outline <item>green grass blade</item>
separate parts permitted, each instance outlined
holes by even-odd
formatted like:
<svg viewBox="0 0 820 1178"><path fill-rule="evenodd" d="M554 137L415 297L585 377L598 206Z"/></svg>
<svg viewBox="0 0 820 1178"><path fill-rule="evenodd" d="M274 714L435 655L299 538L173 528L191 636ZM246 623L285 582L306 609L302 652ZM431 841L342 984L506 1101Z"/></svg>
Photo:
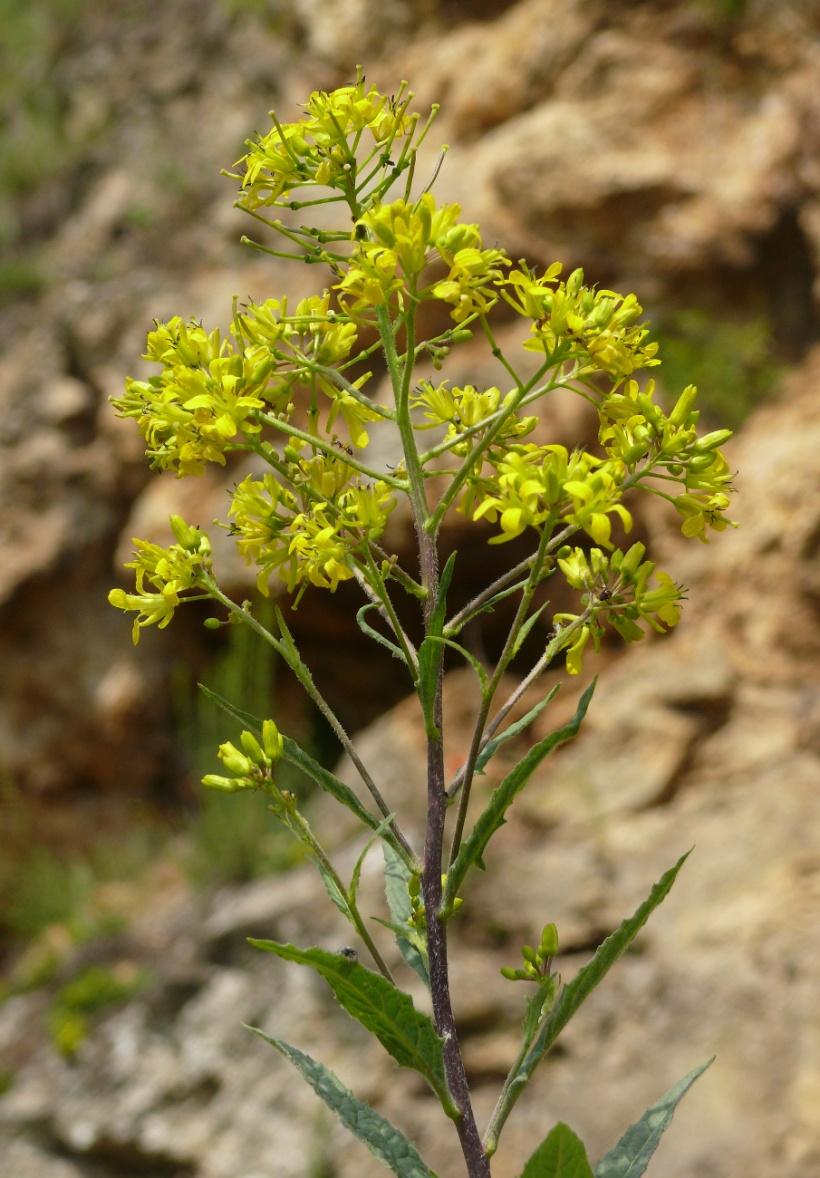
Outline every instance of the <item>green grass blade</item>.
<svg viewBox="0 0 820 1178"><path fill-rule="evenodd" d="M424 1077L438 1097L448 1116L455 1117L458 1113L448 1089L445 1077L442 1042L428 1016L415 1008L411 997L400 990L382 976L343 956L317 948L305 949L269 940L250 939L250 944L286 960L309 966L323 977L344 1009L378 1039L399 1065L416 1071Z"/></svg>
<svg viewBox="0 0 820 1178"><path fill-rule="evenodd" d="M594 1178L640 1178L644 1173L662 1135L670 1123L679 1102L694 1083L714 1061L714 1057L690 1072L644 1113L642 1117L627 1130L616 1146L599 1161L594 1170Z"/></svg>
<svg viewBox="0 0 820 1178"><path fill-rule="evenodd" d="M351 1132L377 1157L400 1178L438 1178L424 1163L413 1144L395 1127L347 1089L332 1071L305 1053L283 1041L265 1034L257 1028L249 1028L273 1047L296 1067L317 1094Z"/></svg>
<svg viewBox="0 0 820 1178"><path fill-rule="evenodd" d="M517 795L524 787L534 771L554 748L572 739L577 734L586 713L595 685L594 680L581 696L575 715L567 724L551 733L536 744L529 751L493 792L486 808L478 819L472 831L449 870L444 904L445 910L456 895L469 869L474 865L483 866L483 855L492 835L506 822L505 815Z"/></svg>
<svg viewBox="0 0 820 1178"><path fill-rule="evenodd" d="M574 1132L565 1123L558 1123L528 1160L520 1178L594 1178L584 1145Z"/></svg>

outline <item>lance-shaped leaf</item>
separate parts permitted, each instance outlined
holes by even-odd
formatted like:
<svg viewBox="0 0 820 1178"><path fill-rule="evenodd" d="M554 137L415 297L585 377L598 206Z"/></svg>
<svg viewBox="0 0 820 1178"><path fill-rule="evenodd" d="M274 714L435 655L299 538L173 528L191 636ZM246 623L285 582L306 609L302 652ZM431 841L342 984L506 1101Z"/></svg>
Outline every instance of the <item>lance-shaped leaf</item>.
<svg viewBox="0 0 820 1178"><path fill-rule="evenodd" d="M565 1123L558 1123L528 1160L520 1178L594 1178L584 1145L575 1133Z"/></svg>
<svg viewBox="0 0 820 1178"><path fill-rule="evenodd" d="M552 700L560 688L560 684L556 683L550 690L544 698L537 703L520 719L512 723L499 734L486 742L482 747L476 762L476 772L480 774L501 746L512 739L529 726Z"/></svg>
<svg viewBox="0 0 820 1178"><path fill-rule="evenodd" d="M486 808L479 818L448 872L444 909L448 910L471 866L476 865L483 868L483 855L492 836L506 821L506 813L517 795L524 787L534 771L554 748L572 739L577 734L586 713L595 685L594 680L580 698L575 715L567 724L551 733L536 744L504 779L492 793Z"/></svg>
<svg viewBox="0 0 820 1178"><path fill-rule="evenodd" d="M382 843L385 865L385 892L392 919L388 924L395 934L398 948L405 962L415 971L425 984L429 987L429 977L424 953L420 947L411 940L411 931L408 921L413 911L408 890L410 875L409 868L388 843Z"/></svg>
<svg viewBox="0 0 820 1178"><path fill-rule="evenodd" d="M432 643L439 643L457 651L472 667L479 681L482 696L486 693L489 680L486 670L479 659L459 643L450 638L431 636L428 640Z"/></svg>
<svg viewBox="0 0 820 1178"><path fill-rule="evenodd" d="M594 1178L640 1178L644 1173L662 1135L670 1123L679 1102L693 1084L714 1061L714 1057L702 1065L694 1069L643 1114L641 1118L627 1130L616 1146L599 1161L594 1170Z"/></svg>
<svg viewBox="0 0 820 1178"><path fill-rule="evenodd" d="M686 852L671 869L667 871L653 887L647 900L643 902L632 916L623 921L619 928L602 942L591 959L562 991L522 1068L534 1067L540 1058L551 1046L580 1006L599 984L611 968L628 948L653 911L659 906L669 893L679 872L690 852Z"/></svg>
<svg viewBox="0 0 820 1178"><path fill-rule="evenodd" d="M376 1036L399 1065L415 1070L425 1078L438 1097L447 1115L456 1119L459 1114L449 1091L445 1077L442 1041L428 1016L414 1008L413 999L382 976L343 956L319 948L301 949L295 946L268 940L250 939L250 944L287 960L311 967L325 979L342 1007L371 1033Z"/></svg>
<svg viewBox="0 0 820 1178"><path fill-rule="evenodd" d="M261 736L262 721L252 714L236 706L230 701L204 684L200 682L196 685L204 696L216 706L248 729Z"/></svg>
<svg viewBox="0 0 820 1178"><path fill-rule="evenodd" d="M373 846L384 834L394 820L395 814L387 815L372 836L366 843L359 855L354 866L348 891L348 898L351 906L356 909L358 900L358 893L365 860Z"/></svg>
<svg viewBox="0 0 820 1178"><path fill-rule="evenodd" d="M438 1178L422 1160L415 1147L399 1130L345 1087L332 1071L305 1053L283 1041L265 1034L256 1028L249 1028L291 1061L325 1104L337 1115L345 1126L400 1178Z"/></svg>
<svg viewBox="0 0 820 1178"><path fill-rule="evenodd" d="M443 646L439 640L442 636L446 609L446 597L453 574L456 555L455 551L448 559L442 571L439 582L438 595L427 626L427 635L419 647L418 668L418 692L424 718L426 733L430 739L435 739L439 736L434 715L436 691L438 683L438 675L443 657Z"/></svg>
<svg viewBox="0 0 820 1178"><path fill-rule="evenodd" d="M392 656L404 663L404 655L400 647L371 626L366 620L366 616L371 610L379 608L377 602L367 602L358 611L356 615L357 624L363 633L382 646L389 650Z"/></svg>
<svg viewBox="0 0 820 1178"><path fill-rule="evenodd" d="M485 1145L489 1153L495 1152L501 1131L514 1105L531 1078L536 1068L572 1017L630 945L651 914L662 902L669 893L682 866L690 852L687 852L653 887L648 898L638 908L632 916L623 921L619 928L603 941L592 958L563 990L550 1010L532 1045L516 1068L507 1077L485 1138Z"/></svg>

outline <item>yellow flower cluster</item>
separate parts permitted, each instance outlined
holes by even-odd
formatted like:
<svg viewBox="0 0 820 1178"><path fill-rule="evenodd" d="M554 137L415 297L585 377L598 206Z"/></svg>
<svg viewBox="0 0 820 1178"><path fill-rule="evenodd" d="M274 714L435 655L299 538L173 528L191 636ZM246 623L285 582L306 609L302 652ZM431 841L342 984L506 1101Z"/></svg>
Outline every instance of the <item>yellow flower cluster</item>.
<svg viewBox="0 0 820 1178"><path fill-rule="evenodd" d="M478 437L491 426L495 414L507 408L515 394L514 390L504 397L496 386L479 392L473 385L449 387L449 382L445 381L436 386L423 379L410 399L414 407L423 407L428 423L418 425L419 430L447 425L445 440L457 439L466 431L473 431L468 438L449 447L451 453L464 456ZM494 445L508 445L510 441L527 435L536 427L537 418L532 416L520 418L514 413L506 417L494 440Z"/></svg>
<svg viewBox="0 0 820 1178"><path fill-rule="evenodd" d="M247 477L235 489L230 509L231 529L244 560L258 568L257 588L267 596L270 577L276 573L285 581L290 592L308 583L335 591L340 582L354 577L354 556L365 540L372 541L379 537L396 502L385 483L362 484L351 480L353 472L342 460L319 455L299 461L300 469L293 474L292 484L303 489L302 501L271 474Z"/></svg>
<svg viewBox="0 0 820 1178"><path fill-rule="evenodd" d="M510 262L501 250L483 248L480 231L476 225L458 222L460 206L453 204L437 207L433 194L427 193L413 204L401 199L384 205L376 204L358 220L356 230L357 245L338 287L341 302L352 316L373 307L386 305L394 293L410 289L417 298L435 298L453 305L452 318L459 323L472 314L487 312L498 299L494 285ZM448 267L447 276L423 288L419 287L420 277L427 266L437 259Z"/></svg>
<svg viewBox="0 0 820 1178"><path fill-rule="evenodd" d="M609 457L621 461L626 471L634 471L641 463L653 470L662 470L667 478L679 483L684 492L673 499L674 505L684 520L682 530L684 535L705 540L708 528L720 531L735 525L724 516L730 502L726 490L731 481L731 473L720 447L732 434L728 429L716 430L700 437L697 432L698 412L694 407L697 394L695 386L686 386L668 416L654 400L654 381L649 381L643 391L635 380L630 380L602 400L598 408L600 423L599 438Z"/></svg>
<svg viewBox="0 0 820 1178"><path fill-rule="evenodd" d="M247 143L248 151L236 164L243 171L230 174L241 181L242 206L251 210L287 201L293 192L307 186L320 186L338 190L347 197L355 198L358 170L376 156L388 161L393 144L399 141L411 142L418 127L419 115L407 112L412 97L403 85L394 97L385 96L359 76L356 82L331 92L314 91L309 98L304 117L296 122L283 124L274 118L274 125L268 133Z"/></svg>
<svg viewBox="0 0 820 1178"><path fill-rule="evenodd" d="M665 572L656 572L654 562L644 560L645 546L636 542L625 552L619 549L607 554L595 546L587 552L579 548L559 550L557 562L569 585L583 592L584 614L559 613L554 616L559 649L566 649L566 665L570 674L580 673L584 651L590 640L597 651L608 622L626 642L640 641L645 632L639 623L644 622L657 632L662 632L678 624L683 590ZM657 583L648 587L653 575Z"/></svg>
<svg viewBox="0 0 820 1178"><path fill-rule="evenodd" d="M626 531L631 529L633 519L620 501L622 494L622 467L620 463L607 462L585 451L569 452L564 446L524 444L509 448L498 461L494 475L477 483L485 491L472 517L498 523L501 531L489 543L501 543L514 539L528 527L539 528L549 521L571 524L587 532L598 543L609 547L611 532L610 514L618 514Z"/></svg>
<svg viewBox="0 0 820 1178"><path fill-rule="evenodd" d="M512 271L500 285L501 296L519 315L532 320L531 335L523 346L527 349L543 353L558 363L571 358L580 361L580 372L602 372L616 378L628 377L634 370L658 364L658 344L648 341L648 327L637 322L644 311L634 294L621 295L611 291L584 286L584 270L575 269L564 282L560 280L561 263L553 263L539 278L525 265Z"/></svg>
<svg viewBox="0 0 820 1178"><path fill-rule="evenodd" d="M155 468L176 470L179 476L202 473L207 462L225 463L224 451L241 430L245 435L259 433L251 414L265 405L260 395L267 375L259 376L260 356L237 354L229 340L221 338L218 330L207 333L201 325L175 317L165 324L158 324L148 336L145 358L161 363L164 372L145 381L127 379L125 395L112 401L120 416L135 419L147 444L147 454Z"/></svg>
<svg viewBox="0 0 820 1178"><path fill-rule="evenodd" d="M110 604L124 611L137 611L131 632L134 645L139 642L141 628L155 624L161 629L168 626L184 592L201 586L203 573L211 570L211 547L208 538L198 528L187 524L178 516L172 516L170 520L172 530L178 542L168 548L140 539L135 539L135 559L124 566L136 570L136 594L129 594L120 588L111 589L108 596Z"/></svg>
<svg viewBox="0 0 820 1178"><path fill-rule="evenodd" d="M135 419L147 445L147 455L155 468L175 470L179 477L201 474L209 462L225 465L227 449L250 448L262 429L257 413L270 408L287 419L293 408L293 399L299 387L319 387L333 401L326 425L331 430L338 415L345 421L354 445L366 445L365 423L379 416L315 371L317 367L338 366L347 360L357 343L356 325L331 309L329 292L300 301L293 315L288 315L286 301L273 299L260 304L252 303L234 318L236 342L194 322L186 323L177 316L148 333L145 358L162 365L162 373L145 380L127 379L125 395L112 401L120 416Z"/></svg>

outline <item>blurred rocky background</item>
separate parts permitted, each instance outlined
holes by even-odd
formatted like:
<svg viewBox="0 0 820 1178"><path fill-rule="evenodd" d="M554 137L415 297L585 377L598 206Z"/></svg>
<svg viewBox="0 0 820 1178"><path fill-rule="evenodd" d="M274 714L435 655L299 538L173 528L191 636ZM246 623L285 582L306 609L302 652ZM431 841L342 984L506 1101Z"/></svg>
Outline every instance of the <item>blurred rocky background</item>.
<svg viewBox="0 0 820 1178"><path fill-rule="evenodd" d="M443 103L432 141L451 145L438 189L515 256L584 266L590 281L638 291L663 346L662 385L700 384L706 417L734 427L740 529L709 548L682 541L673 522L645 510L638 523L690 594L682 627L665 640L600 655L601 685L584 734L531 782L460 922L455 991L479 1114L485 1119L514 1052L521 993L497 974L549 918L560 925L568 977L685 848L697 847L675 891L632 952L574 1022L512 1118L493 1172L509 1178L555 1119L569 1120L597 1157L646 1106L697 1062L719 1055L680 1111L654 1165L667 1178L810 1178L820 1174L820 629L820 7L815 0L515 0L220 0L104 4L99 0L0 0L0 944L0 1172L12 1178L346 1178L383 1172L241 1022L259 1023L318 1055L412 1135L442 1178L460 1172L457 1157L409 1074L398 1075L309 977L246 949L247 934L341 947L348 935L320 889L253 799L202 800L196 786L226 728L197 696L197 679L279 719L330 765L337 752L284 673L240 639L223 642L189 617L131 647L129 623L105 602L134 534L161 538L171 510L209 524L236 472L180 483L148 474L135 430L114 417L107 399L135 372L149 321L177 313L227 327L231 297L308 293L322 279L239 246L247 222L232 208L233 183L221 177L271 107L291 119L309 91L349 81L358 62L383 90L408 77L421 103ZM303 602L292 620L304 653L391 800L421 826L419 723L383 651L363 647L344 592ZM470 679L455 669L447 684L456 764L470 717ZM496 367L470 346L447 369L454 381L497 382ZM464 530L461 566L483 570L511 556ZM317 800L314 819L333 834L339 861L352 863L358 848ZM544 425L558 441L578 436L576 407L558 404ZM224 556L223 576L234 594L250 594L247 572ZM381 912L376 853L368 877L371 912ZM489 623L474 642L492 653L499 636ZM570 700L546 712L551 727Z"/></svg>

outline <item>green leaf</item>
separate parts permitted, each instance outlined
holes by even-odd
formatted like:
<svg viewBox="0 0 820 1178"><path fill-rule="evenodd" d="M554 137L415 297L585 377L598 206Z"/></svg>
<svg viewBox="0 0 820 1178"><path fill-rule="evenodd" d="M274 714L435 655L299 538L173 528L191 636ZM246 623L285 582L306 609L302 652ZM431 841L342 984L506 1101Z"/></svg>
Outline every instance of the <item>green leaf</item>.
<svg viewBox="0 0 820 1178"><path fill-rule="evenodd" d="M545 608L550 604L546 600L541 606L530 615L522 625L515 640L512 653L512 659L518 654L532 628Z"/></svg>
<svg viewBox="0 0 820 1178"><path fill-rule="evenodd" d="M251 945L290 961L309 966L325 979L342 1007L376 1037L399 1065L413 1069L424 1077L438 1097L448 1116L457 1117L458 1111L448 1090L444 1071L443 1044L428 1016L416 1010L411 997L400 990L382 976L343 956L317 948L303 949L269 940L250 939Z"/></svg>
<svg viewBox="0 0 820 1178"><path fill-rule="evenodd" d="M482 695L485 695L488 684L488 676L486 670L478 658L459 643L454 640L443 637L431 637L429 641L440 643L453 649L460 653L465 660L470 663L478 678L480 684Z"/></svg>
<svg viewBox="0 0 820 1178"><path fill-rule="evenodd" d="M519 1178L594 1178L584 1145L575 1133L564 1123L559 1122L529 1159Z"/></svg>
<svg viewBox="0 0 820 1178"><path fill-rule="evenodd" d="M583 1002L599 984L632 942L651 914L668 895L682 866L690 852L687 852L653 887L647 900L642 903L631 917L623 921L619 928L603 941L591 960L561 992L532 1048L523 1061L518 1074L513 1080L514 1085L525 1084L538 1064Z"/></svg>
<svg viewBox="0 0 820 1178"><path fill-rule="evenodd" d="M197 685L204 696L227 714L240 723L246 728L261 736L262 721L250 713L237 707L224 697L199 681Z"/></svg>
<svg viewBox="0 0 820 1178"><path fill-rule="evenodd" d="M417 688L424 718L426 735L432 740L438 739L440 735L435 722L435 702L443 653L441 641L446 609L446 595L453 576L456 555L454 551L448 559L440 576L438 594L427 627L427 635L419 647Z"/></svg>
<svg viewBox="0 0 820 1178"><path fill-rule="evenodd" d="M551 974L539 982L535 991L526 1001L525 1010L522 1027L522 1035L525 1046L530 1044L545 1013L545 1007L551 1007L554 1001L558 983L557 976Z"/></svg>
<svg viewBox="0 0 820 1178"><path fill-rule="evenodd" d="M492 835L506 822L505 815L517 795L523 788L537 767L555 747L572 739L577 734L587 710L595 685L594 680L581 696L575 715L566 725L550 734L537 743L502 781L492 794L486 808L479 817L469 837L464 843L448 873L444 905L445 911L456 895L470 867L474 865L483 866L483 855Z"/></svg>
<svg viewBox="0 0 820 1178"><path fill-rule="evenodd" d="M311 862L315 865L319 872L329 897L345 918L353 923L353 915L347 898L323 863L315 856L311 856Z"/></svg>
<svg viewBox="0 0 820 1178"><path fill-rule="evenodd" d="M446 599L452 580L457 554L454 550L449 556L440 574L438 593L435 606L431 614L429 629L429 633L435 636L442 636L446 612Z"/></svg>
<svg viewBox="0 0 820 1178"><path fill-rule="evenodd" d="M492 613L496 604L520 591L527 584L527 577L499 592L468 615L458 627L446 626L444 632L448 638L460 632L468 622L485 613Z"/></svg>
<svg viewBox="0 0 820 1178"><path fill-rule="evenodd" d="M257 1028L249 1028L294 1064L308 1083L331 1110L335 1112L345 1126L400 1178L438 1178L426 1165L412 1143L395 1127L347 1089L332 1071L305 1053L279 1039L267 1035Z"/></svg>
<svg viewBox="0 0 820 1178"><path fill-rule="evenodd" d="M627 1130L616 1146L599 1161L594 1170L594 1178L640 1178L644 1173L662 1135L670 1123L679 1102L693 1084L714 1061L714 1057L702 1065L694 1069L643 1114L641 1118Z"/></svg>
<svg viewBox="0 0 820 1178"><path fill-rule="evenodd" d="M358 893L364 861L375 842L382 838L396 816L392 813L383 819L378 828L364 846L354 866L348 893L350 905L355 908L357 903Z"/></svg>
<svg viewBox="0 0 820 1178"><path fill-rule="evenodd" d="M286 623L281 609L276 607L274 613L281 637L275 648L280 654L297 679L307 691L311 698L315 698L316 688L311 672L302 659L293 636Z"/></svg>
<svg viewBox="0 0 820 1178"><path fill-rule="evenodd" d="M556 683L544 698L540 701L521 718L508 726L503 732L489 740L482 748L476 763L476 773L481 772L502 745L519 734L532 723L556 695L560 687L560 683Z"/></svg>
<svg viewBox="0 0 820 1178"><path fill-rule="evenodd" d="M374 602L367 602L358 611L356 615L357 624L364 634L382 646L389 650L392 656L404 662L404 654L398 646L368 624L365 619L367 613L373 609L378 609L378 604Z"/></svg>
<svg viewBox="0 0 820 1178"><path fill-rule="evenodd" d="M412 913L412 907L408 889L410 871L405 863L388 843L382 842L385 865L385 891L388 905L393 921L387 925L395 932L397 945L404 960L418 975L429 988L429 976L426 961L426 954L410 939L411 931L407 923ZM421 940L420 934L415 934Z"/></svg>

